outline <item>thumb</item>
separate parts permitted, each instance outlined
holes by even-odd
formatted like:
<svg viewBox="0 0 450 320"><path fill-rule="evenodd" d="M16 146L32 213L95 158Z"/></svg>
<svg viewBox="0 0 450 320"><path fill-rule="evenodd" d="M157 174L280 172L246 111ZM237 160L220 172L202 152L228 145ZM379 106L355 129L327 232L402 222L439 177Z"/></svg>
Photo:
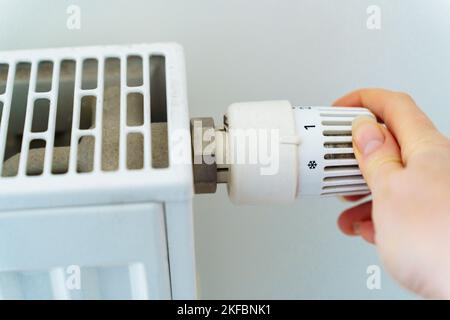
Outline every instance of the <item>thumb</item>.
<svg viewBox="0 0 450 320"><path fill-rule="evenodd" d="M360 116L353 121L352 126L353 144L356 158L359 164L360 169L369 187L373 194L379 188L382 182L390 174L403 168L400 150L396 141L390 132L382 125L378 123L374 118L366 116Z"/></svg>

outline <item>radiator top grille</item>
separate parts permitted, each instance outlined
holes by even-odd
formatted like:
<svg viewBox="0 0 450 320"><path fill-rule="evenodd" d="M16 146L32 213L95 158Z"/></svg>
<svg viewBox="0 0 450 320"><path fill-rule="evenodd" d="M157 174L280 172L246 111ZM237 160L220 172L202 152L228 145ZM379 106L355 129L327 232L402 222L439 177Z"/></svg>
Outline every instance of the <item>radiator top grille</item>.
<svg viewBox="0 0 450 320"><path fill-rule="evenodd" d="M81 54L62 59L46 57L37 57L29 61L9 62L1 62L0 69L2 81L0 85L2 94L0 100L2 111L0 151L0 165L2 176L63 174L68 172L79 173L98 171L130 170L168 167L167 124L167 109L165 81L165 58L163 54L147 53L140 50L117 56L104 54L93 56ZM159 155L152 158L151 148Z"/></svg>
<svg viewBox="0 0 450 320"><path fill-rule="evenodd" d="M176 44L144 44L140 45L89 47L0 52L0 182L0 189L12 181L18 185L28 179L27 187L40 179L46 184L50 184L55 192L60 185L73 183L81 189L82 178L89 185L96 181L100 188L105 187L111 188L111 174L115 173L126 186L139 177L143 179L150 178L151 182L140 182L141 187L153 187L159 183L167 185L167 178L173 184L177 175L184 184L188 182L180 178L187 175L186 166L190 161L189 137L181 138L177 136L178 144L184 145L186 150L178 152L177 157L185 166L172 165L170 158L172 130L188 129L188 116L185 89L183 50ZM168 175L162 180L161 174Z"/></svg>

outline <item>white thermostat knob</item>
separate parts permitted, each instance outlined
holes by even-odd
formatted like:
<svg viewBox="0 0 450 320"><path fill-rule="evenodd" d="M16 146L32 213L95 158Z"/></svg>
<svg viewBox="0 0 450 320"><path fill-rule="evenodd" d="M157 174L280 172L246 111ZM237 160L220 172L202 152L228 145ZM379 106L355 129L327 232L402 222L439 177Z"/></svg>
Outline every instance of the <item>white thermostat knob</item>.
<svg viewBox="0 0 450 320"><path fill-rule="evenodd" d="M237 102L229 106L225 115L223 128L215 128L213 118L195 118L191 120L191 128L194 160L193 173L196 193L215 193L216 183L227 183L230 199L236 204L265 204L289 202L301 196L317 196L366 194L370 192L359 168L352 145L352 121L359 116L375 117L370 111L364 108L349 107L293 106L287 101Z"/></svg>
<svg viewBox="0 0 450 320"><path fill-rule="evenodd" d="M300 139L298 147L298 190L297 195L347 195L368 193L369 190L359 169L352 145L352 122L358 115L374 116L366 108L330 107L293 107L297 133Z"/></svg>

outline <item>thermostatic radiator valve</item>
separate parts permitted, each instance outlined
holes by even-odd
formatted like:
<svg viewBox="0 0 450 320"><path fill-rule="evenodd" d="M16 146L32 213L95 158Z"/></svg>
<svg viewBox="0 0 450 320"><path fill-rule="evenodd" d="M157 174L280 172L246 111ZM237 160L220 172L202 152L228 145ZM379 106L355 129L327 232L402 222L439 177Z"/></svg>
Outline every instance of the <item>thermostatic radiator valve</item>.
<svg viewBox="0 0 450 320"><path fill-rule="evenodd" d="M217 183L227 183L229 196L235 204L260 204L288 202L305 195L353 195L370 193L359 168L352 146L352 120L358 116L363 115L374 117L366 108L293 106L287 101L255 102L237 103L230 105L224 117L223 127L216 127L212 118L191 118L191 132L193 152L193 168L195 188L196 193L215 193Z"/></svg>

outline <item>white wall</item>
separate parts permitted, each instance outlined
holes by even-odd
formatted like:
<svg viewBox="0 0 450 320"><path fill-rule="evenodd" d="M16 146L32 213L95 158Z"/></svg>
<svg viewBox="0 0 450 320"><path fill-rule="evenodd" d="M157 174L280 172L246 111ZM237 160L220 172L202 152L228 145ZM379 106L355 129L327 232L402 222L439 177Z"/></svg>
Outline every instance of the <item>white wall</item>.
<svg viewBox="0 0 450 320"><path fill-rule="evenodd" d="M329 104L336 98L355 87L378 86L410 92L443 132L450 136L449 102L450 98L450 2L443 0L426 1L414 0L351 0L343 1L321 0L262 0L244 1L192 0L100 1L76 0L66 1L0 0L0 49L12 49L63 46L165 41L177 41L186 48L191 116L214 116L219 122L227 105L236 101L284 98L295 104ZM381 291L371 291L366 288L366 266L379 263L374 248L357 239L344 237L336 229L336 217L346 204L337 199L306 199L291 206L275 207L234 207L228 200L223 188L215 195L197 196L195 202L197 259L202 298L413 298L383 274ZM382 27L380 31L367 30L366 25L366 8L372 4L379 5L382 11ZM81 7L81 30L66 29L66 8L71 3Z"/></svg>

